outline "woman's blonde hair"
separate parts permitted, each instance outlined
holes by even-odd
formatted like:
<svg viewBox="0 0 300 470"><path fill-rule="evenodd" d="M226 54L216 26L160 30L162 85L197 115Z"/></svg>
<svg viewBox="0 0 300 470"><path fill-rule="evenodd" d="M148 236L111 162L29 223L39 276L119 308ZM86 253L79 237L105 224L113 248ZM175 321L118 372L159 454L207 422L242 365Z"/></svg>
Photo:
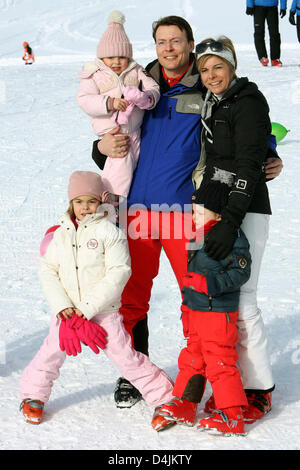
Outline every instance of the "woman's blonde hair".
<svg viewBox="0 0 300 470"><path fill-rule="evenodd" d="M229 49L232 53L235 64L235 67L228 61L224 58L220 57L220 59L224 61L229 67L232 72L233 76L233 78L237 78L236 74L237 62L237 58L234 46L232 42L229 38L225 36L222 36L216 39L212 38L210 38L205 39L200 43L204 42L202 43L213 41L218 41L222 43L225 47ZM197 61L197 68L199 72L200 72L202 68L208 59L214 56L214 54L212 54L208 53L200 57Z"/></svg>

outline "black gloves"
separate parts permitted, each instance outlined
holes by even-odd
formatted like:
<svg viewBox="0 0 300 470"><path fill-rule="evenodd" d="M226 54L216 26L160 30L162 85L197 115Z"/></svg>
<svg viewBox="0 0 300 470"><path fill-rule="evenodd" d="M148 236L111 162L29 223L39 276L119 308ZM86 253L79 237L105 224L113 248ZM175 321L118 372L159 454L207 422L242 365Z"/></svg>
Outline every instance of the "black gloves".
<svg viewBox="0 0 300 470"><path fill-rule="evenodd" d="M280 11L280 17L283 18L286 14L286 10L282 9Z"/></svg>
<svg viewBox="0 0 300 470"><path fill-rule="evenodd" d="M295 26L296 25L295 16L295 12L290 11L289 18L289 20L290 24Z"/></svg>
<svg viewBox="0 0 300 470"><path fill-rule="evenodd" d="M251 17L254 13L254 8L248 7L247 6L246 13L247 15L251 15Z"/></svg>
<svg viewBox="0 0 300 470"><path fill-rule="evenodd" d="M250 195L246 192L246 188L249 186L247 180L242 180L238 179L236 183L236 189L231 192L226 207L222 210L221 215L222 219L212 228L206 236L204 243L207 254L214 259L218 260L226 258L232 249L234 243L237 236L237 232L242 222L251 201Z"/></svg>
<svg viewBox="0 0 300 470"><path fill-rule="evenodd" d="M209 233L205 237L204 243L207 254L212 258L216 260L220 260L225 258L231 251L237 236L237 230L229 221L222 219L221 221L217 222L215 226L210 229Z"/></svg>

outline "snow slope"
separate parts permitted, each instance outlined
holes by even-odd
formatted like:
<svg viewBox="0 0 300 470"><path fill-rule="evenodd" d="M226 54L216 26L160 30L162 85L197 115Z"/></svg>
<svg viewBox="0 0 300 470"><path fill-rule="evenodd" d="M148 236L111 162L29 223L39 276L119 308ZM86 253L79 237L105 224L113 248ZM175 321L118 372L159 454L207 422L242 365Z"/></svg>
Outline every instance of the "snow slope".
<svg viewBox="0 0 300 470"><path fill-rule="evenodd" d="M0 333L0 449L52 449L161 450L232 449L249 450L275 449L288 450L300 448L300 383L299 272L300 198L298 181L300 174L299 152L300 132L300 50L295 31L285 17L281 22L284 67L280 69L262 68L257 61L252 41L252 19L246 16L244 2L235 0L214 2L168 0L164 2L64 0L50 2L2 0L0 6L0 199L1 206L0 239L1 328ZM87 117L77 107L75 97L78 84L77 74L86 58L93 58L97 42L106 25L105 19L110 11L116 8L121 9L127 17L126 29L133 43L136 58L144 65L156 56L150 31L152 21L167 14L176 14L186 17L193 26L197 41L209 35L221 33L229 35L237 45L239 64L238 74L256 81L269 101L272 120L283 124L291 131L277 149L285 164L282 176L269 183L273 212L269 241L263 265L259 289L259 299L267 329L276 386L272 412L261 421L247 427L249 434L244 438L218 438L197 432L195 428L177 426L161 434L154 432L150 425L152 410L142 401L130 410L116 409L112 394L118 373L102 353L98 358L86 348L80 356L66 360L47 407L43 424L37 427L26 424L18 411L20 374L36 352L47 334L49 322L49 309L42 295L37 276L40 240L47 228L55 223L67 205L66 188L70 173L76 169L97 170L90 156L93 137ZM176 378L178 354L183 344L179 314L180 297L175 279L163 253L160 272L154 285L149 316L151 358L171 376ZM37 61L33 67L25 67L20 58L24 39L34 47ZM203 416L203 404L199 404L198 417ZM208 386L204 399L211 393Z"/></svg>

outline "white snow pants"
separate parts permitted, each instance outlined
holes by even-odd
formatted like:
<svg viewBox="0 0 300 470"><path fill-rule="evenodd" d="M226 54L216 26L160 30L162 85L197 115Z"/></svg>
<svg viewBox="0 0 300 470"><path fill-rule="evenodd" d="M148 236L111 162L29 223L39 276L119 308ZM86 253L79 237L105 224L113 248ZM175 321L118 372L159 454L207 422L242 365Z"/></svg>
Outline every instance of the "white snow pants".
<svg viewBox="0 0 300 470"><path fill-rule="evenodd" d="M239 357L238 365L241 375L244 389L267 390L271 389L274 385L264 325L260 310L257 304L257 287L261 264L266 243L268 238L269 228L269 215L254 213L247 213L241 226L249 241L252 260L250 279L242 286L240 291L239 316L237 323L239 341L236 346Z"/></svg>
<svg viewBox="0 0 300 470"><path fill-rule="evenodd" d="M131 338L124 328L122 317L118 311L113 313L101 314L94 316L92 320L102 326L108 334L107 338L108 340L106 347L103 351L124 377L130 381L141 393L143 397L151 406L155 407L171 400L173 388L173 383L166 373L151 362L148 356L134 350L131 345ZM53 381L59 377L59 370L66 358L66 353L62 351L59 346L59 331L60 321L54 316L52 316L49 334L44 341L39 351L23 372L20 385L21 399L30 398L48 402L53 384ZM101 380L101 367L99 362L99 380ZM78 360L78 357L74 357L73 360Z"/></svg>

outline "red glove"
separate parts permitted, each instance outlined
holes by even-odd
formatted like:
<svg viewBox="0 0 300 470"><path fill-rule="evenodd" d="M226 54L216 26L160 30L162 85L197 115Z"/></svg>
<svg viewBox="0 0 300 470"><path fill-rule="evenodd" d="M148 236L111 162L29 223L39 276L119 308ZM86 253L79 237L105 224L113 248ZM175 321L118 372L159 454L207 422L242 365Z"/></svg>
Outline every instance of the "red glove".
<svg viewBox="0 0 300 470"><path fill-rule="evenodd" d="M59 330L59 342L60 348L61 350L66 352L67 355L70 355L77 356L77 353L81 353L81 347L80 342L76 334L76 331L68 327L67 325L69 321L62 317Z"/></svg>
<svg viewBox="0 0 300 470"><path fill-rule="evenodd" d="M74 314L71 319L67 322L69 329L76 333L81 342L88 346L92 349L95 354L99 354L99 348L104 350L107 342L106 338L107 334L106 331L99 325L82 317L80 317L76 314Z"/></svg>

